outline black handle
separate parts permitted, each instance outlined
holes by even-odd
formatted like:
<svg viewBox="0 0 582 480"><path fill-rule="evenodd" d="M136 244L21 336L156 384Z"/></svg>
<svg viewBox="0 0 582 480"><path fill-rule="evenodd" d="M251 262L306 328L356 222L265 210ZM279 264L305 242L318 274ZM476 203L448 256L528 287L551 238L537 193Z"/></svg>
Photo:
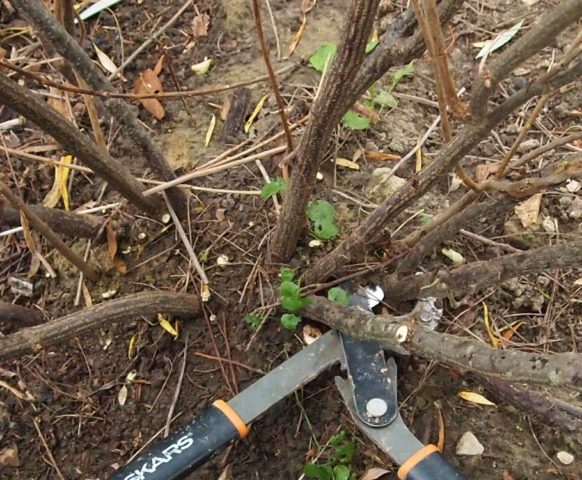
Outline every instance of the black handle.
<svg viewBox="0 0 582 480"><path fill-rule="evenodd" d="M170 436L156 444L135 460L124 466L112 474L109 480L179 480L203 464L226 447L231 441L245 436L247 432L246 427L235 412L225 402L217 401L208 410L185 426L174 431Z"/></svg>
<svg viewBox="0 0 582 480"><path fill-rule="evenodd" d="M466 480L456 469L453 465L451 465L434 445L429 445L418 452L406 461L398 471L398 475L401 480Z"/></svg>

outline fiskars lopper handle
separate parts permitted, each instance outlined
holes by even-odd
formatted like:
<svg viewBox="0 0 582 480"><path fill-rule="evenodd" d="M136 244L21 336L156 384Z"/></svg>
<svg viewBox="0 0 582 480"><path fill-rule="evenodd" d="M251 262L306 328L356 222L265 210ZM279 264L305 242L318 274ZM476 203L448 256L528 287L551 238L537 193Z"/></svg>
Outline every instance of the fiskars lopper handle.
<svg viewBox="0 0 582 480"><path fill-rule="evenodd" d="M208 409L188 424L176 430L168 437L157 443L134 461L122 467L111 475L109 480L178 480L183 478L222 450L233 440L245 437L248 433L248 428L232 408L224 401L218 400Z"/></svg>
<svg viewBox="0 0 582 480"><path fill-rule="evenodd" d="M454 466L450 464L435 445L428 445L418 451L413 455L402 465L398 471L398 477L402 480L465 480L465 478L458 472Z"/></svg>

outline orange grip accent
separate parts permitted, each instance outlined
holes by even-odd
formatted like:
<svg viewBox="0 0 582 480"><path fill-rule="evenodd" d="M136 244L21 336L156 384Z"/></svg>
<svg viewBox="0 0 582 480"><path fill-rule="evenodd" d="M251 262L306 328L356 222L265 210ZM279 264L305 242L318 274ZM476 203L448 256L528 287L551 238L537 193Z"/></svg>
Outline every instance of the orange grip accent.
<svg viewBox="0 0 582 480"><path fill-rule="evenodd" d="M400 480L405 480L411 470L421 461L427 457L431 454L435 452L441 452L436 446L431 444L426 446L419 450L406 460L401 466L398 471L398 476Z"/></svg>
<svg viewBox="0 0 582 480"><path fill-rule="evenodd" d="M228 419L233 425L239 433L240 437L244 438L248 435L250 430L232 407L222 400L217 400L212 404L221 411Z"/></svg>

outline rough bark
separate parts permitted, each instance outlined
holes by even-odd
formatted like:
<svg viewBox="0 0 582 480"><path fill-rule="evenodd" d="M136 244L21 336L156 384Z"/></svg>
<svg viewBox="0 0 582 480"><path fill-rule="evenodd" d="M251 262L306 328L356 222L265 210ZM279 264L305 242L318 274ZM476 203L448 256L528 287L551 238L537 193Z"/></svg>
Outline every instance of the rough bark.
<svg viewBox="0 0 582 480"><path fill-rule="evenodd" d="M485 217L488 218L495 218L503 215L518 201L508 195L506 195L499 199L494 199L471 205L438 227L431 231L418 242L399 263L396 272L398 276L411 273L416 269L426 255L430 253L437 247L444 242L451 241L458 233L461 229L465 228Z"/></svg>
<svg viewBox="0 0 582 480"><path fill-rule="evenodd" d="M84 215L58 209L49 208L39 205L29 205L30 210L54 230L65 236L95 239L102 225L102 220L96 217L89 215ZM20 225L20 214L15 208L5 207L3 216L0 216L0 224L14 227Z"/></svg>
<svg viewBox="0 0 582 480"><path fill-rule="evenodd" d="M188 294L181 294L166 292L146 292L127 296L120 299L108 301L84 310L65 316L44 324L22 330L4 337L0 338L0 361L26 353L40 351L65 340L87 333L96 328L103 328L113 323L131 321L142 316L148 317L160 313L190 318L198 314L200 310L200 305L198 297Z"/></svg>
<svg viewBox="0 0 582 480"><path fill-rule="evenodd" d="M66 59L89 86L95 90L108 91L114 91L114 87L75 40L69 35L65 29L38 0L13 0L14 5L29 19L43 39L56 51ZM153 140L149 132L140 124L136 115L123 100L111 98L105 98L104 103L123 127L124 133L138 145L149 165L162 180L169 181L175 178L174 173L159 147ZM187 201L186 195L177 188L169 189L167 193L174 208L181 215L186 211Z"/></svg>
<svg viewBox="0 0 582 480"><path fill-rule="evenodd" d="M482 140L488 135L491 130L517 108L533 97L550 90L558 88L575 80L582 74L582 62L579 62L566 71L554 76L549 80L543 75L533 81L525 88L517 92L476 123L465 126L454 140L440 151L429 166L412 178L401 188L385 201L357 228L331 252L316 263L306 276L307 283L313 283L326 278L333 273L337 272L367 246L373 245L386 236L385 230L392 219L406 208L414 200L422 196L437 180L441 175L451 170Z"/></svg>
<svg viewBox="0 0 582 480"><path fill-rule="evenodd" d="M406 300L422 298L431 296L440 298L455 297L469 291L477 291L488 286L497 285L501 282L513 277L541 272L550 269L561 268L578 265L582 262L582 239L571 242L534 249L526 252L502 256L496 259L474 262L449 271L441 270L435 273L427 273L419 275L413 275L397 280L390 276L386 280L383 286L388 295L396 300Z"/></svg>
<svg viewBox="0 0 582 480"><path fill-rule="evenodd" d="M320 297L310 296L311 303L303 309L303 314L311 318L322 322L333 328L346 333L357 339L379 341L387 350L406 349L409 353L446 364L464 371L468 370L514 382L551 385L582 391L582 355L575 353L564 353L548 355L522 352L517 350L498 350L472 339L431 331L421 325L413 312L403 316L377 315L355 308L343 306ZM394 337L395 325L408 325L408 337L404 343L399 343Z"/></svg>
<svg viewBox="0 0 582 480"><path fill-rule="evenodd" d="M552 42L558 34L582 16L582 2L578 0L564 0L538 20L537 24L532 27L522 36L514 42L490 63L475 82L472 89L473 93L470 107L471 113L476 119L481 118L486 114L489 98L501 81L510 75L513 70L534 54Z"/></svg>
<svg viewBox="0 0 582 480"><path fill-rule="evenodd" d="M19 85L0 72L0 101L9 107L37 125L54 138L66 152L75 156L104 179L108 181L110 185L137 207L153 213L162 204L142 195L143 187L131 174L127 168L117 162L84 135L68 121L29 90Z"/></svg>
<svg viewBox="0 0 582 480"><path fill-rule="evenodd" d="M316 174L330 140L333 129L347 110L345 98L350 90L345 87L352 84L364 60L365 48L371 32L379 0L353 0L346 14L343 32L335 57L325 76L323 84L311 110L311 115L298 148L297 162L293 169L291 178L274 238L271 257L276 261L287 261L291 256L305 223L297 220L303 218L313 190Z"/></svg>

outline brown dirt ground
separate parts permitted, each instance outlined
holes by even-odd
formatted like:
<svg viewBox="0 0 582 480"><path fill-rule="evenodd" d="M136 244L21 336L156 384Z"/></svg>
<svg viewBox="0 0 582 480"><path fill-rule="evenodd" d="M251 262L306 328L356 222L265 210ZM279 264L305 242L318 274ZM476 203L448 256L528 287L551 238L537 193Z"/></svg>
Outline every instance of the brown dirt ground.
<svg viewBox="0 0 582 480"><path fill-rule="evenodd" d="M182 335L175 341L149 318L115 325L41 353L2 363L1 367L17 375L3 380L33 394L35 402L22 401L4 389L0 390L0 448L17 446L21 466L0 468L0 479L58 479L33 423L34 419L65 479L103 479L164 427L183 360L184 338L188 335L186 373L176 407L174 427L205 409L214 399L231 397L258 377L253 371L197 356L198 352L232 359L255 369L268 370L301 347L300 338L279 326L278 315L272 315L256 336L241 320L245 313L270 300L269 282L276 282L276 271L262 268L267 244L265 240L276 219L272 205L256 196L199 194L191 215L190 229L196 252L210 248L206 266L214 292L205 317L181 323ZM446 426L445 453L469 479L576 479L580 467L581 435L553 428L496 398L497 408L468 404L455 394L461 390L483 391L480 385L449 369L414 359L400 362L401 379L399 390L404 418L417 434L436 442L436 406L440 406ZM190 478L218 479L227 466L233 479L298 479L305 463L317 455L317 447L343 427L356 439L357 449L352 468L357 477L374 465L394 470L387 458L356 430L333 385L334 372L328 372L276 406L254 424L250 438L229 448ZM189 8L176 24L124 71L130 81L158 60L162 47L170 48L175 72L182 87L194 88L228 82L263 73L246 1L197 1L197 9L210 15L209 34L185 53L195 10ZM102 293L117 290L116 296L156 289L194 292L193 274L188 268L188 258L176 234L157 219L145 218L126 206L115 217L125 228L119 244L129 271L122 277L108 261L104 242L93 245L91 258L107 271L99 284L86 284L95 303L101 300ZM552 294L539 313L526 304L515 310L511 291L491 291L487 299L492 317L527 320L519 341L534 347L559 339L547 349L568 351L576 348L582 306L569 286L578 276L550 272ZM204 150L203 139L211 115L217 112L209 103L222 104L222 94L211 98L187 100L194 118L190 118L179 101L165 103L167 117L159 123L140 108L140 118L151 127L176 167L185 171L225 149L217 140ZM79 309L73 305L78 275L54 253L48 257L60 276L55 280L36 274L34 298L17 298L5 283L9 275L26 274L31 261L21 236L3 239L0 266L0 292L5 300L40 308L49 320ZM529 8L521 1L491 0L478 15L481 2L470 2L452 24L458 39L450 56L460 84L466 85L474 64L472 42L486 38L502 24L508 26L524 16L529 21L545 8L544 0ZM398 108L368 132L340 132L345 140L338 155L350 158L358 144L405 153L432 122L436 110L404 99ZM122 30L126 56L179 8L175 1L155 0L148 2L125 1L113 9ZM346 1L322 0L309 15L307 31L295 58L307 57L321 41L336 39ZM51 187L53 171L13 158L10 162L28 202L39 201ZM254 165L203 178L201 185L217 188L242 189L261 188L263 180ZM112 13L105 13L88 24L88 37L118 61L120 40ZM471 328L482 337L480 301L485 297L476 295L446 312L445 328ZM284 49L299 24L298 2L271 1ZM564 131L574 120L555 112L578 109L576 95L568 92L560 99L552 100L544 122L551 131ZM312 95L319 76L305 66L285 81L284 93L298 97ZM420 61L414 79L404 81L398 91L434 99L429 66ZM376 163L364 161L360 172L338 170L338 187L359 194ZM344 229L357 222L364 211L320 185L319 193L336 203ZM482 457L457 457L454 452L458 440L464 432L472 430L486 448ZM73 208L95 199L100 182L92 183L77 175L71 193ZM471 260L499 255L499 250L464 239L453 245ZM467 159L468 167L499 156L500 144L491 138ZM128 145L118 140L111 152L128 163L137 175L146 168ZM428 214L453 201L445 179L425 206ZM207 56L216 59L215 69L207 77L195 77L189 67ZM124 406L119 405L118 395L130 370L137 373ZM273 103L267 103L268 114L255 128L257 135L276 122ZM301 268L310 262L306 235L293 262ZM571 467L560 466L554 454L564 449L578 456ZM543 211L562 219L558 198L549 196ZM502 238L501 222L483 226L480 235ZM520 285L534 293L544 290L535 278L523 278ZM252 104L269 89L264 83L252 87ZM505 128L498 132L502 144L509 145L516 134ZM437 133L425 144L428 155L440 145ZM526 68L548 61L553 51L549 48ZM32 142L38 136L28 130L19 133L20 142ZM135 357L128 359L128 343L133 336L137 337ZM231 263L222 268L215 265L218 255L227 255ZM161 77L167 90L175 89L167 72ZM575 232L578 226L564 221L563 231ZM245 292L245 284L256 264L259 268ZM270 174L276 176L276 166L264 162ZM443 258L435 256L427 264L443 264ZM265 14L269 43L275 43ZM73 246L82 252L87 244L80 240ZM405 177L411 174L410 166L398 173ZM107 193L104 202L117 198ZM10 326L0 325L7 334ZM542 235L544 244L552 240Z"/></svg>

